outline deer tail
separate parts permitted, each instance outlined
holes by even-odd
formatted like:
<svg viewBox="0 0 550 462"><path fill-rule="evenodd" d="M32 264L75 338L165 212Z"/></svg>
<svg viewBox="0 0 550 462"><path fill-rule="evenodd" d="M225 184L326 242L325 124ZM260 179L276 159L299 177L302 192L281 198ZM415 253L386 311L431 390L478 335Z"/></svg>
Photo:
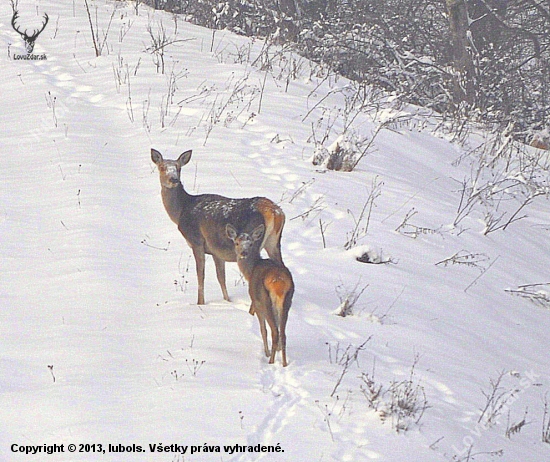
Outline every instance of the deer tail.
<svg viewBox="0 0 550 462"><path fill-rule="evenodd" d="M280 241L280 237L282 233L285 222L285 215L281 208L270 200L266 198L260 198L257 203L256 206L258 210L264 218L265 230L264 236L260 247L265 248L268 242L275 246Z"/></svg>
<svg viewBox="0 0 550 462"><path fill-rule="evenodd" d="M281 324L282 320L286 318L290 302L289 297L292 287L292 281L284 271L272 271L266 279L265 284L270 297L272 307L273 315L277 329L280 333Z"/></svg>

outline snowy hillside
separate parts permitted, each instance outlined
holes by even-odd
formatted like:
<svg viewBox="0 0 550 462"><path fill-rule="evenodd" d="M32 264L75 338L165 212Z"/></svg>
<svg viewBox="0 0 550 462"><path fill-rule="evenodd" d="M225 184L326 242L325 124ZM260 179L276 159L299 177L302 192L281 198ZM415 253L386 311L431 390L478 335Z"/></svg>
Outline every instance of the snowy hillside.
<svg viewBox="0 0 550 462"><path fill-rule="evenodd" d="M37 28L46 12L50 19L33 50L42 60L13 59L25 52L23 40L11 27L12 9L8 1L0 4L1 91L0 250L0 461L401 461L550 461L550 374L550 282L548 270L550 223L546 196L535 193L505 229L500 229L517 209L512 180L497 177L498 155L491 170L478 170L475 150L484 134L472 132L460 142L434 117L368 91L360 114L350 82L323 74L322 69L272 45L194 26L177 17L129 2L89 0L90 17L83 1L19 0L19 22ZM282 240L282 255L294 278L296 290L287 328L288 367L267 364L256 319L249 315L248 289L234 262L226 265L230 302L223 301L211 258L206 260L206 306L196 306L197 282L191 250L167 215L161 201L158 173L149 156L152 147L172 159L192 148L192 160L182 171L184 186L193 194L213 192L232 197L267 196L281 206L287 218ZM344 133L367 150L352 173L330 171L310 161L322 143L327 150ZM461 191L470 179L511 192L497 200L467 202ZM548 159L534 149L524 154L541 176L539 193L545 189ZM351 302L356 301L348 316L337 316ZM58 453L44 455L55 444ZM516 184L528 181L517 173Z"/></svg>

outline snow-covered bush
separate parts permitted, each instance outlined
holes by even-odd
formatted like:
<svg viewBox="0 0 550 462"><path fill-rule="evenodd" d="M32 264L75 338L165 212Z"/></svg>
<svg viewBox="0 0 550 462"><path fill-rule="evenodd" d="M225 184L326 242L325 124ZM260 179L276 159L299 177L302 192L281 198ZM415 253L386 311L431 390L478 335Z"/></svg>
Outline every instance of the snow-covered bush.
<svg viewBox="0 0 550 462"><path fill-rule="evenodd" d="M464 3L469 21L465 32L469 38L466 53L473 69L461 76L446 2L435 0L388 0L381 2L366 0L333 0L329 1L305 0L144 0L151 6L182 14L195 23L215 29L229 29L240 34L268 37L280 43L292 42L298 51L308 59L324 65L332 71L358 82L363 82L399 96L404 101L434 110L447 116L475 118L502 128L512 125L515 138L528 142L533 130L545 130L550 118L550 13L547 7L531 0L471 0Z"/></svg>
<svg viewBox="0 0 550 462"><path fill-rule="evenodd" d="M327 148L317 142L312 159L313 165L322 167L331 170L349 172L354 169L358 161L362 156L363 151L361 141L353 134L348 133L341 135Z"/></svg>

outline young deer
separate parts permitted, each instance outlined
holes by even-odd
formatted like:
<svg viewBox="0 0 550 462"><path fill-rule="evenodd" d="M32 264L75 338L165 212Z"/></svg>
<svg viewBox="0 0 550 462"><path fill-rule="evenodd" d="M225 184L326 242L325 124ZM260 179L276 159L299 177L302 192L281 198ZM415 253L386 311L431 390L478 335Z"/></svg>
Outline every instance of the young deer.
<svg viewBox="0 0 550 462"><path fill-rule="evenodd" d="M260 224L264 225L266 230L264 238L260 245L275 260L282 263L280 240L286 217L280 207L265 197L233 199L213 194L192 195L186 192L180 178L181 168L189 162L192 154L191 150L182 153L177 160L164 160L159 150L151 149L151 160L157 165L160 177L162 200L170 219L174 222L192 250L195 259L198 282L198 305L204 304L205 254L211 254L215 263L217 277L225 300L229 300L225 279L225 261L238 261L233 243L226 235L226 223L239 224L240 232L251 231Z"/></svg>
<svg viewBox="0 0 550 462"><path fill-rule="evenodd" d="M287 367L286 350L286 336L285 329L294 291L294 285L291 273L281 262L270 259L263 259L260 255L260 249L257 243L264 235L265 227L262 223L254 229L251 234L238 232L231 224L226 224L227 235L234 243L239 268L249 283L249 293L251 300L250 314L256 314L258 318L266 356L270 356L269 363L274 363L275 355L277 350L282 350L282 365ZM272 340L272 347L270 352L267 341L266 320L270 327Z"/></svg>

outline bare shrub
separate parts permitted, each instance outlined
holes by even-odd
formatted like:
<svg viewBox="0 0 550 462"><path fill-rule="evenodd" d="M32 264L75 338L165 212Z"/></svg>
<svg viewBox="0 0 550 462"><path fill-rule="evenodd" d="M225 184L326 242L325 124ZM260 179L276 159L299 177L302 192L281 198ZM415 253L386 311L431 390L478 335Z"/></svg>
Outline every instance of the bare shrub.
<svg viewBox="0 0 550 462"><path fill-rule="evenodd" d="M397 433L405 432L410 429L412 425L418 425L425 412L429 407L424 389L417 380L415 374L415 370L419 360L418 354L416 355L410 370L408 379L400 381L393 381L388 385L381 384L376 381L375 376L374 367L371 373L362 373L361 378L362 382L361 386L361 390L367 401L370 408L377 412L382 421L390 420L393 428Z"/></svg>
<svg viewBox="0 0 550 462"><path fill-rule="evenodd" d="M535 284L527 284L521 285L514 289L506 289L506 293L507 292L513 295L528 299L528 300L537 305L544 308L550 308L550 283L537 283Z"/></svg>
<svg viewBox="0 0 550 462"><path fill-rule="evenodd" d="M502 412L508 408L508 402L515 396L515 391L513 390L504 389L501 385L502 380L506 373L505 371L501 371L496 379L489 378L490 387L488 391L482 390L482 393L486 400L485 404L481 411L480 415L478 419L478 423L483 423L487 429L488 428L496 424Z"/></svg>
<svg viewBox="0 0 550 462"><path fill-rule="evenodd" d="M485 235L500 230L505 230L512 224L527 217L526 211L536 198L550 196L550 160L546 151L534 150L514 140L509 130L489 135L482 143L469 151L456 162L461 163L465 161L470 163L471 175L460 182L460 198L454 222L455 226L467 217L482 212L486 226L483 231Z"/></svg>
<svg viewBox="0 0 550 462"><path fill-rule="evenodd" d="M348 250L356 246L360 238L361 238L367 235L370 223L372 211L375 206L375 202L381 194L384 183L378 179L377 175L372 181L370 190L358 216L356 217L351 210L348 209L348 213L353 218L354 226L350 233L346 233L347 240L343 247Z"/></svg>
<svg viewBox="0 0 550 462"><path fill-rule="evenodd" d="M340 343L337 343L334 349L331 344L327 343L328 346L329 360L331 364L336 364L342 367L340 374L330 396L333 397L336 393L346 375L349 371L352 364L358 363L359 354L365 349L366 344L370 341L372 337L370 337L360 345L356 346L350 344L345 348L341 347Z"/></svg>
<svg viewBox="0 0 550 462"><path fill-rule="evenodd" d="M336 287L336 292L340 301L340 304L336 311L337 316L346 317L354 314L354 309L359 299L367 288L368 284L361 287L360 286L361 281L359 280L352 289L350 289L341 284Z"/></svg>

